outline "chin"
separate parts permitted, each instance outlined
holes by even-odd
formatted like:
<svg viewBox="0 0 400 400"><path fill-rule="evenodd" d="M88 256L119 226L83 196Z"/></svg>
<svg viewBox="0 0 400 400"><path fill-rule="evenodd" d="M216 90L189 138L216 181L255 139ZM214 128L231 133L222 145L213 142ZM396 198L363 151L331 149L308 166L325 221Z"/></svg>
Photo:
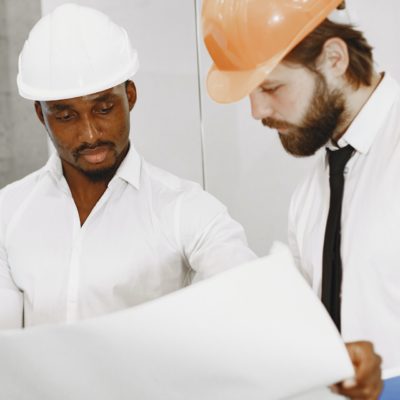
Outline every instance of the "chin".
<svg viewBox="0 0 400 400"><path fill-rule="evenodd" d="M119 165L115 159L113 160L96 164L91 164L83 163L78 166L79 171L92 181L95 182L110 180L113 176L118 168Z"/></svg>
<svg viewBox="0 0 400 400"><path fill-rule="evenodd" d="M110 166L112 167L107 167L94 169L86 170L81 170L81 171L90 181L95 182L110 181L115 174L117 168L114 166Z"/></svg>

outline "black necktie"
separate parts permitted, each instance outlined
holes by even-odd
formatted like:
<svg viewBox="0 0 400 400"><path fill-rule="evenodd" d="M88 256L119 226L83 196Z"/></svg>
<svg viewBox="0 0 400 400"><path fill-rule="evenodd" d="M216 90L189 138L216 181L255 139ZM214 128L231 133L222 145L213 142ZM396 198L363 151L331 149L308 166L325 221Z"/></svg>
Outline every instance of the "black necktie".
<svg viewBox="0 0 400 400"><path fill-rule="evenodd" d="M341 229L340 225L344 183L344 169L347 162L355 150L349 145L336 151L327 150L330 174L329 178L330 184L330 201L329 210L325 233L323 252L322 296L322 301L340 332L341 326L340 322L342 270L340 251L341 233Z"/></svg>

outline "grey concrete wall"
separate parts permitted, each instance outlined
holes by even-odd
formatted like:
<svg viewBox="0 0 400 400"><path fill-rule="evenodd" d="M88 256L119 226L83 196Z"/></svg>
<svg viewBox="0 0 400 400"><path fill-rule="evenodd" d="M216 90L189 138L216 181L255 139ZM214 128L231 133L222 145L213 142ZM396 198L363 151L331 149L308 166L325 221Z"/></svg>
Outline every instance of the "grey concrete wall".
<svg viewBox="0 0 400 400"><path fill-rule="evenodd" d="M47 158L48 151L45 131L35 116L32 102L21 98L17 92L16 79L18 59L18 55L31 28L41 15L41 5L40 0L0 0L0 188L9 183L24 176L43 165Z"/></svg>

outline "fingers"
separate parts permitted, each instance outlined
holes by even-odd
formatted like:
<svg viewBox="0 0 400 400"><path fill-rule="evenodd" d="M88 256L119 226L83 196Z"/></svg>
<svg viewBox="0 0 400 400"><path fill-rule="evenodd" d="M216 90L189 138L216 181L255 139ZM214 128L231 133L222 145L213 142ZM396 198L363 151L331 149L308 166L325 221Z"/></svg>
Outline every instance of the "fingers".
<svg viewBox="0 0 400 400"><path fill-rule="evenodd" d="M355 380L347 380L336 385L335 386L339 393L345 396L349 397L353 400L378 400L383 385L381 377L381 357L374 352L373 345L369 342L355 342L351 343L347 343L346 346L355 369Z"/></svg>
<svg viewBox="0 0 400 400"><path fill-rule="evenodd" d="M344 388L341 384L338 385L337 392L342 395L348 397L353 400L378 400L382 389L382 382L378 380L378 381L367 386L358 386L358 385L354 388L348 389Z"/></svg>

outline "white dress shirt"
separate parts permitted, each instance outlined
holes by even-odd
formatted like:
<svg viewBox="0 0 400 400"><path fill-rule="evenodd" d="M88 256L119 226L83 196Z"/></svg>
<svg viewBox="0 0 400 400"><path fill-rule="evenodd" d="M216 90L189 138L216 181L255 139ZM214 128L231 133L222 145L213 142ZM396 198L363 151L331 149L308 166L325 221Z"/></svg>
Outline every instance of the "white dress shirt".
<svg viewBox="0 0 400 400"><path fill-rule="evenodd" d="M48 323L69 322L99 315L139 304L181 288L194 280L199 280L254 258L254 253L248 248L242 227L228 215L226 207L196 184L176 177L147 163L132 148L82 227L70 190L62 173L61 160L54 154L43 168L0 190L0 328L10 328Z"/></svg>
<svg viewBox="0 0 400 400"><path fill-rule="evenodd" d="M343 268L341 324L344 341L369 340L374 343L376 351L383 356L383 368L400 367L400 87L387 73L339 142L340 148L350 143L356 151L345 167L345 181L341 222L341 255ZM329 206L330 191L329 186L329 173L326 154L322 155L312 173L298 188L293 197L289 214L289 243L303 273L319 296L321 292L323 242Z"/></svg>

